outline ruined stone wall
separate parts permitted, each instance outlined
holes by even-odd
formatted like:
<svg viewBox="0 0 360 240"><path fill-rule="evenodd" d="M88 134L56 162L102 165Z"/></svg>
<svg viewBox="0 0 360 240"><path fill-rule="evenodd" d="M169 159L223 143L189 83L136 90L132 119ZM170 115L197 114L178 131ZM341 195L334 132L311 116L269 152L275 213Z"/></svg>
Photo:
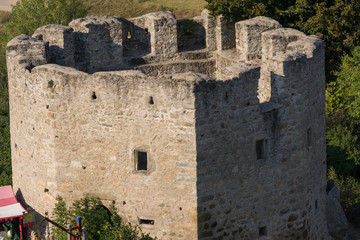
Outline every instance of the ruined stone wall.
<svg viewBox="0 0 360 240"><path fill-rule="evenodd" d="M26 75L26 86L21 82L16 82L21 89L21 98L28 97L24 103L12 98L12 137L19 150L13 151L14 176L14 189L20 188L25 199L40 213L51 212L54 205L56 196L63 196L68 203L87 194L97 196L105 201L114 202L123 219L139 225L139 219L154 219L155 225L142 226L144 230L162 238L193 239L197 234L195 185L196 181L194 99L188 92L192 92L192 83L194 76L185 74L157 79L148 77L137 71L106 72L89 75L70 68L53 65L43 65L35 68ZM145 172L134 171L134 150L148 151L149 170ZM31 134L28 139L21 136L24 132ZM29 159L29 163L24 166L23 159ZM185 196L177 193L186 192ZM42 201L34 201L37 197ZM19 123L14 120L19 119Z"/></svg>
<svg viewBox="0 0 360 240"><path fill-rule="evenodd" d="M325 202L326 167L325 158L325 86L323 41L292 29L285 29L276 21L262 17L230 24L204 11L201 16L195 18L194 42L201 41L195 50L186 45L186 38L180 29L187 20L177 21L170 12L153 13L127 20L119 17L89 17L72 21L69 27L57 25L44 26L36 31L32 38L25 35L18 36L7 45L9 80L13 174L14 189L19 189L27 202L41 214L52 211L56 196L60 195L69 203L88 194L100 197L105 204L114 203L123 219L134 224L140 224L144 231L163 239L326 239ZM148 170L136 170L137 151L147 152Z"/></svg>
<svg viewBox="0 0 360 240"><path fill-rule="evenodd" d="M198 163L197 167L198 177L197 187L198 201L198 217L199 239L327 239L327 230L325 218L325 191L326 183L324 103L325 97L324 54L322 41L315 37L308 37L293 30L268 30L259 37L248 39L261 42L248 44L254 46L258 44L258 48L249 49L244 56L255 56L261 54L260 60L236 63L228 54L218 52L218 65L229 66L219 71L218 77L224 81L209 81L196 88L196 114ZM269 89L263 94L258 86L260 80L268 82ZM270 96L267 102L260 103L260 99L253 97L257 94ZM259 158L257 147L263 140L263 157ZM237 32L241 37L247 34ZM264 69L270 72L265 76Z"/></svg>
<svg viewBox="0 0 360 240"><path fill-rule="evenodd" d="M181 19L177 21L177 26L178 46L178 50L181 51L186 51L191 50L202 49L206 48L206 34L204 26L204 21L202 18L198 17L191 20L187 19Z"/></svg>

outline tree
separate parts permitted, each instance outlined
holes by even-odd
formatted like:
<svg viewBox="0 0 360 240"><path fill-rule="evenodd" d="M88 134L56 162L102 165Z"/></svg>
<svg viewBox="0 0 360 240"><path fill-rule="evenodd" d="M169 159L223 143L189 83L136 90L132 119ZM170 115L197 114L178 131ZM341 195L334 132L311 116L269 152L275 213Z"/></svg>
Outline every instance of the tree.
<svg viewBox="0 0 360 240"><path fill-rule="evenodd" d="M86 10L84 6L77 0L22 0L17 2L10 13L8 22L5 25L5 30L8 37L12 38L23 33L28 35L33 33L35 29L41 26L49 24L60 24L67 25L71 20L82 17L86 15Z"/></svg>
<svg viewBox="0 0 360 240"><path fill-rule="evenodd" d="M338 175L333 167L331 167L328 172L328 179L333 179L335 182L339 190L340 194L340 201L343 208L345 212L347 212L352 209L360 207L360 183L358 180L351 176L346 178Z"/></svg>
<svg viewBox="0 0 360 240"><path fill-rule="evenodd" d="M360 46L354 48L350 55L345 56L341 65L341 70L335 74L337 77L336 81L329 84L326 91L327 101L327 116L334 116L337 112L342 111L346 113L346 118L351 119L360 119L360 100L359 96L360 90Z"/></svg>
<svg viewBox="0 0 360 240"><path fill-rule="evenodd" d="M360 135L360 101L359 97L360 89L360 47L355 47L353 50L351 55L347 55L344 57L339 71L335 73L337 77L336 81L329 83L326 90L326 102L327 124L328 158L328 162L330 166L334 166L337 173L343 176L360 176L360 145L358 136Z"/></svg>
<svg viewBox="0 0 360 240"><path fill-rule="evenodd" d="M133 226L129 223L124 223L116 212L116 208L112 205L109 209L104 206L99 198L87 196L79 200L75 201L68 210L65 203L61 197L57 197L57 202L54 209L54 213L55 221L61 225L65 226L70 221L74 227L75 223L74 221L75 217L80 216L83 218L83 226L87 227L88 239L91 240L95 240L99 239L108 240L155 240L147 234L144 234L138 226ZM58 229L54 229L53 233L55 238L59 240L67 239L66 234Z"/></svg>

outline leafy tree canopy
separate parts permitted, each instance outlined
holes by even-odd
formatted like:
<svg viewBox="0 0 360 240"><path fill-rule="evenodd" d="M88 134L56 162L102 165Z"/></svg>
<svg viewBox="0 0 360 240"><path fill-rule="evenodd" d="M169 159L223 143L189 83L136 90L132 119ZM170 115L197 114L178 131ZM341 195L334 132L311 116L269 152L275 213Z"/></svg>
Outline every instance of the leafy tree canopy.
<svg viewBox="0 0 360 240"><path fill-rule="evenodd" d="M327 101L327 113L330 117L340 111L344 111L348 118L356 119L360 119L360 47L355 47L351 55L345 56L341 65L341 70L335 74L337 77L336 81L329 84L326 91Z"/></svg>
<svg viewBox="0 0 360 240"><path fill-rule="evenodd" d="M107 240L156 240L147 234L143 233L138 226L133 226L129 223L124 223L116 212L116 208L112 205L109 209L104 206L99 198L87 196L74 202L70 208L67 208L65 202L61 197L57 197L57 202L53 212L56 222L65 227L70 222L75 227L75 217L80 216L83 218L83 226L86 227L89 240L96 240L100 239ZM53 228L53 234L56 240L66 240L68 235L56 228Z"/></svg>
<svg viewBox="0 0 360 240"><path fill-rule="evenodd" d="M5 26L5 30L7 35L11 38L18 35L23 34L32 34L36 28L44 25L51 24L61 24L66 25L72 20L86 15L86 10L84 6L77 0L19 0L13 8L9 16L9 19Z"/></svg>

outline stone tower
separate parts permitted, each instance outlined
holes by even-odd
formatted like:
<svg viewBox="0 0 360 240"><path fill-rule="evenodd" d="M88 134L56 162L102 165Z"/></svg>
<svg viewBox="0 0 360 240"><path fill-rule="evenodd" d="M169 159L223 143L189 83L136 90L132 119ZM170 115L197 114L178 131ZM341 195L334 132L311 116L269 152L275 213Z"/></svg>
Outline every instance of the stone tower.
<svg viewBox="0 0 360 240"><path fill-rule="evenodd" d="M124 220L141 226L144 231L163 239L327 239L325 212L326 193L325 132L325 99L324 48L322 40L314 36L308 36L296 30L284 28L276 21L265 17L259 17L235 23L228 23L221 17L214 17L204 10L201 15L191 20L176 20L171 12L158 12L127 20L119 17L92 16L72 21L69 26L49 25L37 29L32 37L21 35L12 40L7 47L11 124L11 139L14 189L19 189L27 202L41 214L52 211L58 195L70 202L87 194L98 196L105 202L114 202Z"/></svg>

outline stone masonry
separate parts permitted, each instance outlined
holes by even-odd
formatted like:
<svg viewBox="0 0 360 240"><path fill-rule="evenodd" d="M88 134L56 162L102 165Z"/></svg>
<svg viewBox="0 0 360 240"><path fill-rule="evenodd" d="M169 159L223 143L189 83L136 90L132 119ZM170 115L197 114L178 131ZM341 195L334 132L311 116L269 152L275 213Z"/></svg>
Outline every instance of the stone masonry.
<svg viewBox="0 0 360 240"><path fill-rule="evenodd" d="M192 20L176 20L171 12L158 12L127 20L120 17L92 16L72 21L69 26L49 25L37 29L32 37L21 34L7 44L7 62L9 81L13 178L14 189L21 192L26 202L41 214L52 211L57 196L61 196L69 203L86 195L98 196L106 203L114 203L124 221L140 225L143 230L160 239L290 239L329 239L325 216L326 191L324 46L322 40L314 36L308 36L296 30L284 28L276 21L265 17L259 17L230 24L221 17L213 17L205 10Z"/></svg>

